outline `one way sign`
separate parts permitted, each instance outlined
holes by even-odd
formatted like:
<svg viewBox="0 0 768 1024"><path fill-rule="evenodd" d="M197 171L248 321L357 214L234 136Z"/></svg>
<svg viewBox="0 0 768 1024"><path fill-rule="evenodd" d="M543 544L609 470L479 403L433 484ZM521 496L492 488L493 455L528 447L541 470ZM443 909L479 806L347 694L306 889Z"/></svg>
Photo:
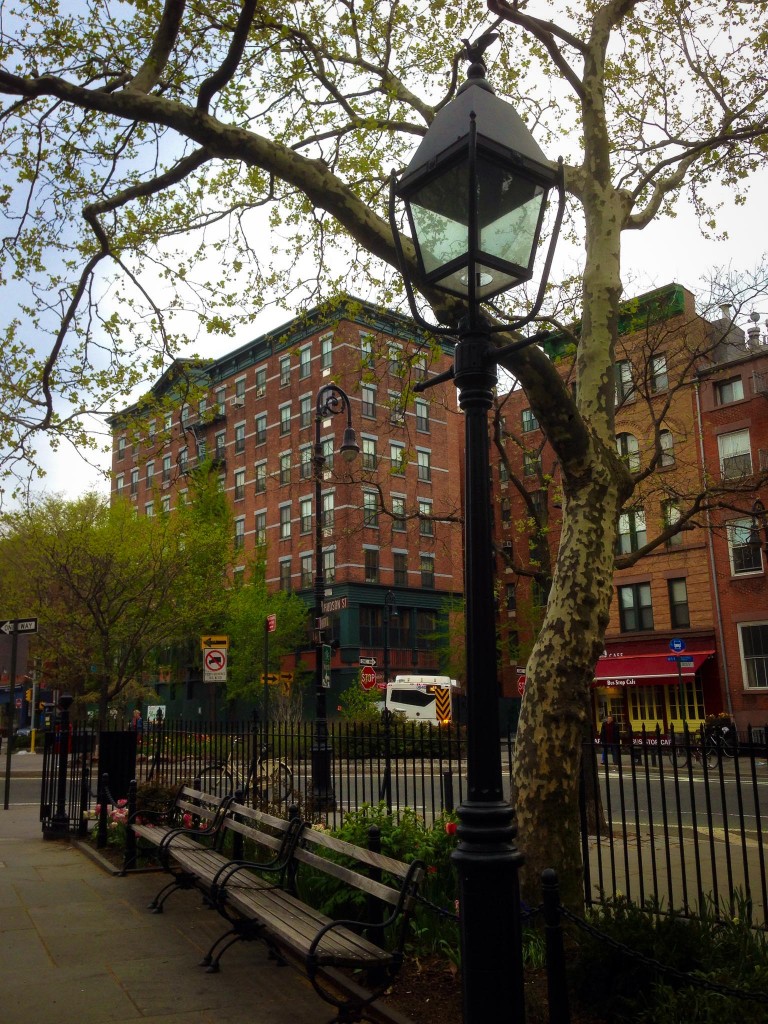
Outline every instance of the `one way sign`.
<svg viewBox="0 0 768 1024"><path fill-rule="evenodd" d="M14 634L33 634L38 632L38 621L36 617L32 619L4 620L0 621L0 633L7 635Z"/></svg>

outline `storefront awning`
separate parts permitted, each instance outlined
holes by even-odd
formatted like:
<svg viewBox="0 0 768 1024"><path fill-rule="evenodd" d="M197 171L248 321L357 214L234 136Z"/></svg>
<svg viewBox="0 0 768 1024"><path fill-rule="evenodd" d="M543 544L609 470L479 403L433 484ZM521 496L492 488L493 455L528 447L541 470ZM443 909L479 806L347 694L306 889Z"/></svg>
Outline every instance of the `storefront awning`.
<svg viewBox="0 0 768 1024"><path fill-rule="evenodd" d="M682 675L683 680L690 680L706 660L715 653L713 649L682 654L679 670L675 660L670 660L672 652L640 654L633 656L605 656L598 659L593 686L675 685Z"/></svg>

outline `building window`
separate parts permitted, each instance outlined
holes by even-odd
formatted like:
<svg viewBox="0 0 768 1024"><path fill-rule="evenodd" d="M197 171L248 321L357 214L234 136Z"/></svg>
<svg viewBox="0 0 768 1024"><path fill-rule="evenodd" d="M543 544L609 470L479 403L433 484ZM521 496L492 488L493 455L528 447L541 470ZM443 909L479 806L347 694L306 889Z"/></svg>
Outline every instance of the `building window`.
<svg viewBox="0 0 768 1024"><path fill-rule="evenodd" d="M300 397L300 403L299 424L301 430L307 428L311 425L312 419L312 396L310 395Z"/></svg>
<svg viewBox="0 0 768 1024"><path fill-rule="evenodd" d="M551 580L542 581L533 577L531 588L531 594L534 607L539 608L546 608L551 587Z"/></svg>
<svg viewBox="0 0 768 1024"><path fill-rule="evenodd" d="M240 423L235 426L235 440L234 445L236 453L242 453L245 449L245 423Z"/></svg>
<svg viewBox="0 0 768 1024"><path fill-rule="evenodd" d="M162 470L162 482L166 483L170 482L171 476L171 455L167 455L163 457Z"/></svg>
<svg viewBox="0 0 768 1024"><path fill-rule="evenodd" d="M505 496L501 501L501 519L502 525L508 527L511 523L512 512L511 499Z"/></svg>
<svg viewBox="0 0 768 1024"><path fill-rule="evenodd" d="M440 641L437 630L437 613L432 610L419 610L417 613L417 645L419 649L426 650L435 650Z"/></svg>
<svg viewBox="0 0 768 1024"><path fill-rule="evenodd" d="M255 469L255 494L264 493L266 490L266 462L261 462L256 464Z"/></svg>
<svg viewBox="0 0 768 1024"><path fill-rule="evenodd" d="M145 504L145 514L148 518L154 516L154 502L150 502Z"/></svg>
<svg viewBox="0 0 768 1024"><path fill-rule="evenodd" d="M335 560L335 549L330 549L323 552L323 572L325 583L331 583L335 581L335 569L336 565Z"/></svg>
<svg viewBox="0 0 768 1024"><path fill-rule="evenodd" d="M744 679L747 688L768 688L768 622L751 624L740 624L738 628L742 655Z"/></svg>
<svg viewBox="0 0 768 1024"><path fill-rule="evenodd" d="M739 401L744 399L744 392L743 381L741 377L736 377L716 383L714 387L716 401L718 405L724 405Z"/></svg>
<svg viewBox="0 0 768 1024"><path fill-rule="evenodd" d="M279 512L280 526L280 531L279 535L281 540L290 539L291 533L291 509L290 504L280 506Z"/></svg>
<svg viewBox="0 0 768 1024"><path fill-rule="evenodd" d="M226 436L225 432L219 432L215 438L215 458L222 461L225 457L226 451Z"/></svg>
<svg viewBox="0 0 768 1024"><path fill-rule="evenodd" d="M516 611L516 584L506 584L506 607L507 611Z"/></svg>
<svg viewBox="0 0 768 1024"><path fill-rule="evenodd" d="M333 340L333 335L326 335L321 340L321 367L325 369L332 367Z"/></svg>
<svg viewBox="0 0 768 1024"><path fill-rule="evenodd" d="M637 551L646 544L647 540L645 514L643 510L634 510L620 515L618 522L618 532L616 544L617 554L625 554Z"/></svg>
<svg viewBox="0 0 768 1024"><path fill-rule="evenodd" d="M502 460L499 464L498 470L499 476L499 480L500 484L507 484L509 481L509 471L506 462Z"/></svg>
<svg viewBox="0 0 768 1024"><path fill-rule="evenodd" d="M417 476L419 481L424 482L431 482L431 457L430 452L421 449L417 451Z"/></svg>
<svg viewBox="0 0 768 1024"><path fill-rule="evenodd" d="M239 518L234 520L234 527L235 531L234 538L234 546L237 551L243 548L245 540L245 522L244 518Z"/></svg>
<svg viewBox="0 0 768 1024"><path fill-rule="evenodd" d="M419 534L423 537L434 537L434 521L432 517L432 502L427 500L419 500L418 504L419 516Z"/></svg>
<svg viewBox="0 0 768 1024"><path fill-rule="evenodd" d="M652 394L668 389L668 383L667 363L665 355L658 355L652 357L650 361L650 382Z"/></svg>
<svg viewBox="0 0 768 1024"><path fill-rule="evenodd" d="M267 371L266 367L261 367L256 370L255 377L255 393L257 398L264 397L266 393Z"/></svg>
<svg viewBox="0 0 768 1024"><path fill-rule="evenodd" d="M279 428L281 435L285 435L290 433L291 425L291 407L289 403L280 407L279 412L280 427Z"/></svg>
<svg viewBox="0 0 768 1024"><path fill-rule="evenodd" d="M365 471L374 471L377 466L376 439L362 436L362 469Z"/></svg>
<svg viewBox="0 0 768 1024"><path fill-rule="evenodd" d="M245 396L246 386L246 381L245 377L241 377L235 381L235 395L236 399L240 400L244 400Z"/></svg>
<svg viewBox="0 0 768 1024"><path fill-rule="evenodd" d="M186 430L188 426L190 417L190 407L188 403L183 403L181 411L180 418L182 429Z"/></svg>
<svg viewBox="0 0 768 1024"><path fill-rule="evenodd" d="M541 470L540 454L527 451L523 453L523 472L524 476L536 476Z"/></svg>
<svg viewBox="0 0 768 1024"><path fill-rule="evenodd" d="M628 632L653 629L653 618L650 583L640 583L632 585L618 586L620 621L621 632Z"/></svg>
<svg viewBox="0 0 768 1024"><path fill-rule="evenodd" d="M130 476L130 491L131 495L136 495L138 491L139 476L139 472L138 468L132 468Z"/></svg>
<svg viewBox="0 0 768 1024"><path fill-rule="evenodd" d="M690 626L690 619L688 603L687 586L685 578L668 579L668 588L670 608L671 624L673 628L686 628Z"/></svg>
<svg viewBox="0 0 768 1024"><path fill-rule="evenodd" d="M672 499L666 499L662 504L662 521L665 529L678 523L680 518L680 508L676 501ZM682 545L683 536L681 531L679 531L670 537L666 542L666 547L677 547Z"/></svg>
<svg viewBox="0 0 768 1024"><path fill-rule="evenodd" d="M234 496L235 500L243 500L245 497L245 469L240 469L235 472L234 483Z"/></svg>
<svg viewBox="0 0 768 1024"><path fill-rule="evenodd" d="M312 529L312 498L301 498L299 504L300 533L305 534L310 533Z"/></svg>
<svg viewBox="0 0 768 1024"><path fill-rule="evenodd" d="M335 450L334 447L334 438L328 438L322 441L322 447L324 462L324 473L329 474L333 470Z"/></svg>
<svg viewBox="0 0 768 1024"><path fill-rule="evenodd" d="M152 488L154 481L154 462L151 461L146 464L146 485L148 489Z"/></svg>
<svg viewBox="0 0 768 1024"><path fill-rule="evenodd" d="M750 545L749 541L751 533L752 521L750 517L732 521L726 526L731 568L733 575L753 573L762 571L762 552L759 545Z"/></svg>
<svg viewBox="0 0 768 1024"><path fill-rule="evenodd" d="M299 353L299 379L305 379L310 376L311 366L311 348L308 346L301 349Z"/></svg>
<svg viewBox="0 0 768 1024"><path fill-rule="evenodd" d="M400 496L392 496L392 529L398 532L402 532L406 531L405 498Z"/></svg>
<svg viewBox="0 0 768 1024"><path fill-rule="evenodd" d="M390 446L390 453L391 471L392 475L401 476L405 475L405 446L391 441Z"/></svg>
<svg viewBox="0 0 768 1024"><path fill-rule="evenodd" d="M262 510L255 513L254 521L255 535L255 542L257 545L262 546L266 543L266 510Z"/></svg>
<svg viewBox="0 0 768 1024"><path fill-rule="evenodd" d="M674 466L675 462L674 443L674 438L672 434L669 430L662 430L659 435L660 455L659 466L666 467Z"/></svg>
<svg viewBox="0 0 768 1024"><path fill-rule="evenodd" d="M300 564L301 580L300 585L302 589L307 589L312 587L314 582L313 571L313 554L301 554Z"/></svg>
<svg viewBox="0 0 768 1024"><path fill-rule="evenodd" d="M389 373L394 376L400 376L402 373L401 350L399 345L390 345L388 353L389 365Z"/></svg>
<svg viewBox="0 0 768 1024"><path fill-rule="evenodd" d="M368 527L378 527L378 516L379 510L378 497L378 493L373 491L363 491L363 497L364 525Z"/></svg>
<svg viewBox="0 0 768 1024"><path fill-rule="evenodd" d="M539 429L539 423L532 411L528 408L522 410L522 428L523 432L529 432Z"/></svg>
<svg viewBox="0 0 768 1024"><path fill-rule="evenodd" d="M362 407L362 415L369 418L376 418L376 388L368 385L363 385L361 389Z"/></svg>
<svg viewBox="0 0 768 1024"><path fill-rule="evenodd" d="M116 479L116 492L118 496L122 496L124 488L124 474L119 474Z"/></svg>
<svg viewBox="0 0 768 1024"><path fill-rule="evenodd" d="M171 507L171 500L170 496L165 495L161 500L161 511L165 514L170 513Z"/></svg>
<svg viewBox="0 0 768 1024"><path fill-rule="evenodd" d="M426 378L427 370L427 363L426 356L420 355L414 358L412 363L413 377L415 381L421 381Z"/></svg>
<svg viewBox="0 0 768 1024"><path fill-rule="evenodd" d="M406 587L408 582L407 554L402 552L395 552L393 556L393 566L394 586Z"/></svg>
<svg viewBox="0 0 768 1024"><path fill-rule="evenodd" d="M425 401L421 399L415 399L416 425L417 431L424 433L430 433L430 427L429 404Z"/></svg>
<svg viewBox="0 0 768 1024"><path fill-rule="evenodd" d="M615 403L617 407L624 403L634 400L635 396L633 378L632 365L629 360L623 359L616 362L614 367L615 381Z"/></svg>
<svg viewBox="0 0 768 1024"><path fill-rule="evenodd" d="M256 417L255 426L255 441L258 446L267 442L267 414L261 414Z"/></svg>
<svg viewBox="0 0 768 1024"><path fill-rule="evenodd" d="M335 525L335 496L333 492L322 494L321 525L323 530L327 533L331 533Z"/></svg>
<svg viewBox="0 0 768 1024"><path fill-rule="evenodd" d="M718 446L722 479L737 479L752 474L751 447L749 429L740 430L718 435Z"/></svg>
<svg viewBox="0 0 768 1024"><path fill-rule="evenodd" d="M312 478L313 461L313 455L311 446L306 446L300 449L300 479L307 480Z"/></svg>
<svg viewBox="0 0 768 1024"><path fill-rule="evenodd" d="M370 648L383 646L383 616L381 608L361 605L359 609L359 618L360 640L361 646Z"/></svg>
<svg viewBox="0 0 768 1024"><path fill-rule="evenodd" d="M420 556L421 585L423 589L434 589L435 585L435 564L434 555L423 553Z"/></svg>
<svg viewBox="0 0 768 1024"><path fill-rule="evenodd" d="M405 410L403 404L403 395L391 392L389 396L389 404L390 412L389 419L390 425L397 426L402 426L405 422Z"/></svg>
<svg viewBox="0 0 768 1024"><path fill-rule="evenodd" d="M364 551L364 560L365 582L375 584L379 582L379 550L367 548Z"/></svg>
<svg viewBox="0 0 768 1024"><path fill-rule="evenodd" d="M618 434L616 441L618 454L626 463L630 471L634 472L640 470L640 463L639 448L637 439L633 434L624 432Z"/></svg>
<svg viewBox="0 0 768 1024"><path fill-rule="evenodd" d="M373 368L374 364L373 339L371 335L364 334L360 336L361 360L362 369Z"/></svg>
<svg viewBox="0 0 768 1024"><path fill-rule="evenodd" d="M217 415L222 416L226 415L226 388L220 388L216 390L216 397ZM166 420L166 429L169 429L169 424Z"/></svg>
<svg viewBox="0 0 768 1024"><path fill-rule="evenodd" d="M286 559L282 559L279 563L279 586L280 590L287 591L291 590L291 562L290 557Z"/></svg>
<svg viewBox="0 0 768 1024"><path fill-rule="evenodd" d="M279 382L281 387L290 386L290 356L285 356L280 359L279 366Z"/></svg>
<svg viewBox="0 0 768 1024"><path fill-rule="evenodd" d="M117 451L117 460L123 460L125 456L126 446L126 437L122 436L118 438Z"/></svg>
<svg viewBox="0 0 768 1024"><path fill-rule="evenodd" d="M288 453L282 453L279 458L279 481L281 485L286 485L290 483L291 471L291 455L289 451Z"/></svg>

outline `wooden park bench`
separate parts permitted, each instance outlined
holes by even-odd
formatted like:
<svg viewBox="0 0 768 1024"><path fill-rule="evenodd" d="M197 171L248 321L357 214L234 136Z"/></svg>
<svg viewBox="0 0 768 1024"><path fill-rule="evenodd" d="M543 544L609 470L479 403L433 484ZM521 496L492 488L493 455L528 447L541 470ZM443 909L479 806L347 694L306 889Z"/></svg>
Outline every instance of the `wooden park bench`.
<svg viewBox="0 0 768 1024"><path fill-rule="evenodd" d="M408 925L425 869L421 862L403 863L372 849L362 848L312 828L295 818L289 822L231 800L219 822L214 842L190 829L169 832L162 845L164 865L175 877L162 893L159 909L172 890L196 887L226 920L230 928L213 944L202 962L210 972L218 972L224 951L236 941L262 939L279 964L288 962L304 971L321 997L336 1007L338 1021L359 1021L363 1008L383 993L402 964ZM313 908L301 897L319 886L327 891L329 883L337 888L339 897L354 908L354 916L337 921ZM364 973L366 988L348 986L339 969Z"/></svg>

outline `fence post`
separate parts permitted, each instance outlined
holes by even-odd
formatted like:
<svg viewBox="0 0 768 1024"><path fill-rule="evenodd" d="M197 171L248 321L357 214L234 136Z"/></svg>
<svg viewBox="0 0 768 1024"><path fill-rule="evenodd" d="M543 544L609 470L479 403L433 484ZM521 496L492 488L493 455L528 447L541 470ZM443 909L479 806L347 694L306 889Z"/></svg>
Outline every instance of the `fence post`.
<svg viewBox="0 0 768 1024"><path fill-rule="evenodd" d="M443 794L443 808L445 812L452 813L454 810L454 789L452 772L449 770L443 772L442 776Z"/></svg>
<svg viewBox="0 0 768 1024"><path fill-rule="evenodd" d="M86 815L88 809L90 790L90 773L89 756L91 749L89 741L92 737L92 733L83 728L80 735L82 744L81 757L80 798L80 812L78 830L79 838L86 838L88 831L88 823Z"/></svg>
<svg viewBox="0 0 768 1024"><path fill-rule="evenodd" d="M135 819L137 808L137 782L134 778L129 784L128 791L128 800L127 807L128 815L125 838L125 848L123 868L121 874L125 874L127 870L136 867L137 848L136 841L136 836L132 829L131 824Z"/></svg>
<svg viewBox="0 0 768 1024"><path fill-rule="evenodd" d="M570 1024L566 969L560 908L559 885L556 873L553 869L545 869L542 873L543 914L545 922L545 933L547 984L549 1011L549 1024Z"/></svg>
<svg viewBox="0 0 768 1024"><path fill-rule="evenodd" d="M101 776L98 794L99 809L99 813L97 835L97 849L104 849L107 844L107 808L109 788L109 777L106 772Z"/></svg>

